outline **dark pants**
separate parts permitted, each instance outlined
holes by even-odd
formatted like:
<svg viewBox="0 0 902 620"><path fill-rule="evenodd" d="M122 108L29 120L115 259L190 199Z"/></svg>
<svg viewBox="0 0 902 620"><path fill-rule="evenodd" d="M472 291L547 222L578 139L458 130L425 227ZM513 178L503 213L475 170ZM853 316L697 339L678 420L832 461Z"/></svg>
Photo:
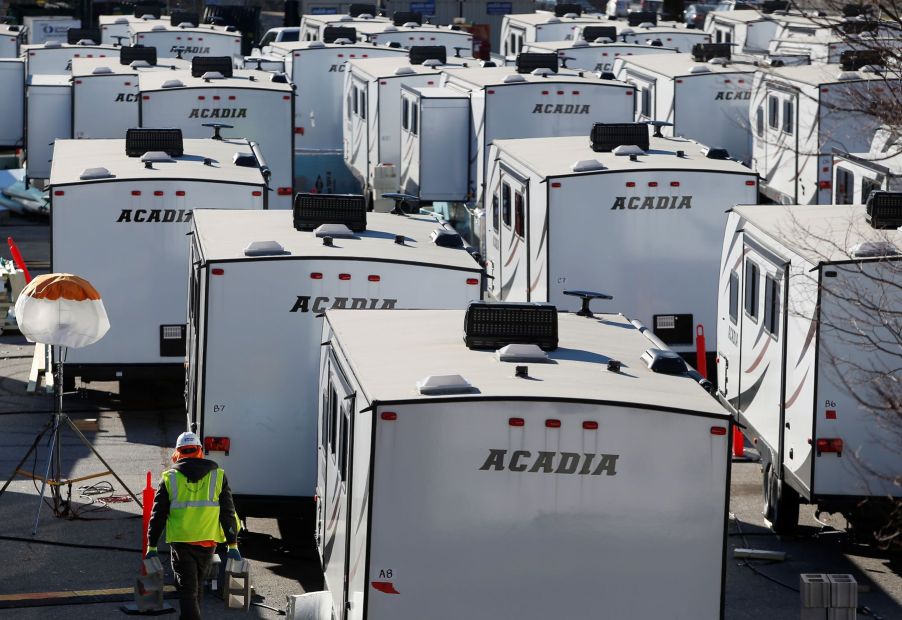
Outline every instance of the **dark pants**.
<svg viewBox="0 0 902 620"><path fill-rule="evenodd" d="M212 563L215 547L205 547L184 543L170 543L172 566L175 575L177 588L180 600L180 619L185 620L201 620L201 603L203 596L203 584Z"/></svg>

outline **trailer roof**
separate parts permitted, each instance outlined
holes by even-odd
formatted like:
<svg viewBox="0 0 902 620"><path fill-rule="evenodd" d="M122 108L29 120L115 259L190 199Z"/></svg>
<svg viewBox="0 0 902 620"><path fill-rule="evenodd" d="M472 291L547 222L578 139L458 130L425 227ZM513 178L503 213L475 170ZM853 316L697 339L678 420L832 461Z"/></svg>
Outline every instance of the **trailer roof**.
<svg viewBox="0 0 902 620"><path fill-rule="evenodd" d="M411 64L409 56L390 56L374 58L355 58L347 61L354 73L364 75L370 80L395 77L405 77L396 75L396 70L405 69L405 75L410 75L406 70L411 70L416 74L439 74L447 65L442 65L435 67Z"/></svg>
<svg viewBox="0 0 902 620"><path fill-rule="evenodd" d="M468 95L458 90L444 87L413 87L406 85L401 87L405 90L416 93L422 99L428 99L432 98L441 99L467 99Z"/></svg>
<svg viewBox="0 0 902 620"><path fill-rule="evenodd" d="M80 45L76 44L61 43L60 45L55 45L56 41L47 41L54 44L49 47L45 44L26 44L21 46L21 55L26 55L26 52L37 52L45 50L49 51L72 50L98 50L112 52L116 52L115 56L111 56L111 58L118 58L119 52L119 48L115 46L107 44Z"/></svg>
<svg viewBox="0 0 902 620"><path fill-rule="evenodd" d="M773 78L785 81L815 86L826 84L842 83L846 81L885 81L885 78L877 74L860 71L856 72L844 72L838 64L813 64L779 67L770 67L761 75L766 79ZM839 75L844 74L852 74L857 73L859 77L849 80L840 80Z"/></svg>
<svg viewBox="0 0 902 620"><path fill-rule="evenodd" d="M302 26L308 22L326 24L330 25L336 23L341 23L354 24L374 22L388 24L393 24L392 20L383 16L375 16L364 19L351 17L349 14L325 14L321 15L305 14L301 16Z"/></svg>
<svg viewBox="0 0 902 620"><path fill-rule="evenodd" d="M565 82L569 83L580 82L590 84L628 87L625 83L614 80L602 80L590 71L561 70L557 73L551 73L547 77L530 73L518 74L515 67L479 67L449 68L445 67L443 71L449 78L477 88L492 86L517 86L518 82L504 83L504 78L511 75L520 75L528 83L542 82L546 83Z"/></svg>
<svg viewBox="0 0 902 620"><path fill-rule="evenodd" d="M292 84L285 82L274 82L272 79L276 74L270 72L244 69L235 69L232 77L219 78L207 81L200 77L192 77L190 69L185 70L144 72L139 75L139 87L142 92L162 90L178 90L186 88L241 88L257 90L264 90L283 91L289 93L293 92ZM169 87L164 87L164 84L172 80L179 80L183 86Z"/></svg>
<svg viewBox="0 0 902 620"><path fill-rule="evenodd" d="M593 48L601 50L608 48L616 48L633 49L637 48L646 49L650 48L647 44L621 42L603 43L588 42L577 39L577 40L531 42L523 43L524 50L526 48L560 52L573 49L578 49ZM676 52L675 48L661 47L655 47L654 50L662 52Z"/></svg>
<svg viewBox="0 0 902 620"><path fill-rule="evenodd" d="M139 33L144 34L151 32L156 32L179 33L177 32L208 34L227 35L239 38L243 35L237 30L228 31L226 26L220 26L209 24L202 24L195 26L182 28L178 26L172 26L168 20L139 20L130 24L131 32L135 34ZM164 29L158 29L162 25Z"/></svg>
<svg viewBox="0 0 902 620"><path fill-rule="evenodd" d="M760 11L755 9L750 9L746 10L738 10L712 11L707 14L713 19L721 22L748 23L760 21L774 21L771 14L764 14Z"/></svg>
<svg viewBox="0 0 902 620"><path fill-rule="evenodd" d="M495 140L494 144L502 153L519 162L541 177L608 174L612 173L651 170L683 170L755 174L752 170L733 160L709 159L704 154L704 147L698 143L684 138L650 138L650 148L646 154L638 156L638 161L632 162L629 157L616 155L611 152L596 152L591 149L589 135L583 136ZM572 167L575 162L595 159L604 166L604 170L578 173L573 172ZM676 157L677 150L684 151L684 157Z"/></svg>
<svg viewBox="0 0 902 620"><path fill-rule="evenodd" d="M29 87L52 86L70 86L71 80L71 76L68 74L31 74L27 76L27 84Z"/></svg>
<svg viewBox="0 0 902 620"><path fill-rule="evenodd" d="M245 256L245 248L254 241L277 241L292 257L366 259L394 262L412 262L480 272L479 265L464 248L440 247L431 240L430 234L441 225L432 217L422 215L402 216L373 212L367 213L367 229L351 238L335 238L332 247L324 246L323 240L310 231L297 231L293 225L293 214L291 210L252 211L248 210L212 210L195 211L194 219L197 238L206 261L254 261L262 258ZM396 235L406 236L404 245L397 244L394 240Z"/></svg>
<svg viewBox="0 0 902 620"><path fill-rule="evenodd" d="M26 30L24 26L9 24L2 23L0 26L0 36L11 36L17 38L22 36L25 34ZM16 28L16 30L12 30L12 28Z"/></svg>
<svg viewBox="0 0 902 620"><path fill-rule="evenodd" d="M157 65L146 67L133 68L129 65L120 65L119 58L72 58L71 75L75 77L91 76L96 68L103 67L109 68L112 74L125 75L136 75L141 73L159 71L170 71L174 69L191 69L191 60L171 58L160 58Z"/></svg>
<svg viewBox="0 0 902 620"><path fill-rule="evenodd" d="M227 139L219 141L210 139L183 139L184 153L183 157L174 157L172 162L154 163L152 169L146 168L140 157L126 157L124 139L108 139L104 140L56 140L50 179L50 185L108 182L114 179L82 180L81 175L87 168L105 168L118 180L152 180L157 178L208 181L222 181L258 185L265 184L261 172L257 167L236 166L233 161L236 153L252 153L248 141L241 139ZM204 158L213 159L214 165L204 165Z"/></svg>
<svg viewBox="0 0 902 620"><path fill-rule="evenodd" d="M381 32L376 34L385 33L389 34L404 33L433 33L437 31L446 34L455 34L464 37L472 37L471 33L467 31L459 29L453 29L448 26L442 26L434 24L420 24L416 26L395 26L389 23Z"/></svg>
<svg viewBox="0 0 902 620"><path fill-rule="evenodd" d="M605 25L617 26L619 24L624 24L627 22L618 22L613 20L609 20L605 15L601 14L584 15L577 17L556 17L552 12L539 11L532 13L511 14L507 15L508 21L512 23L527 25L539 25L559 23L567 23L575 25L590 24L594 25L600 22Z"/></svg>
<svg viewBox="0 0 902 620"><path fill-rule="evenodd" d="M529 380L515 378L515 363L498 362L494 351L469 350L463 341L464 310L402 310L362 312L328 311L326 317L334 331L333 341L348 359L354 374L369 401L428 400L434 397L418 395L416 383L431 375L460 374L479 390L478 394L465 394L465 399L515 397L519 398L615 401L661 408L675 408L728 418L727 412L690 377L653 373L640 358L645 350L657 347L623 316L615 314L597 314L592 319L568 313L558 314L559 348L547 354L552 363L528 363ZM622 361L622 373L607 371L609 359ZM389 353L392 363L385 363Z"/></svg>
<svg viewBox="0 0 902 620"><path fill-rule="evenodd" d="M756 229L783 247L787 248L812 264L853 260L851 248L858 243L888 241L902 252L902 232L898 229L875 229L866 222L866 207L861 205L744 205L735 207L733 211L737 213Z"/></svg>
<svg viewBox="0 0 902 620"><path fill-rule="evenodd" d="M848 153L834 146L833 153L834 160L843 159L865 167L895 176L902 176L902 143L900 143L900 136L890 128L885 127L877 130L871 142L869 152Z"/></svg>
<svg viewBox="0 0 902 620"><path fill-rule="evenodd" d="M753 65L731 62L726 65L707 62L700 62L693 59L691 54L668 54L651 54L627 56L621 56L620 60L624 69L635 68L671 78L679 77L684 78L689 78L721 73L753 73L759 68ZM695 73L691 72L697 67L708 71Z"/></svg>
<svg viewBox="0 0 902 620"><path fill-rule="evenodd" d="M270 47L284 52L288 54L295 51L306 51L330 50L335 51L344 49L347 50L362 50L366 51L376 49L383 51L391 50L399 55L407 56L409 51L402 48L393 48L386 45L380 45L371 43L359 42L348 44L326 43L319 41L296 41L292 42L274 42Z"/></svg>

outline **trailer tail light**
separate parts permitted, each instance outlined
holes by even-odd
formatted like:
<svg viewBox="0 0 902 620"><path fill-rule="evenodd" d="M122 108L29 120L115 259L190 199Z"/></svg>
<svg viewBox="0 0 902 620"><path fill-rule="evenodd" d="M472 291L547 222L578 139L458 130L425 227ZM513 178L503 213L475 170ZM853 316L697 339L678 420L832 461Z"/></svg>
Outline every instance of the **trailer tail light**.
<svg viewBox="0 0 902 620"><path fill-rule="evenodd" d="M204 437L204 446L205 452L219 451L224 452L228 455L230 448L230 437Z"/></svg>
<svg viewBox="0 0 902 620"><path fill-rule="evenodd" d="M178 197L184 197L186 194L187 193L183 190L177 190L174 194Z"/></svg>
<svg viewBox="0 0 902 620"><path fill-rule="evenodd" d="M292 187L279 187L276 193L280 196L288 196L292 195Z"/></svg>
<svg viewBox="0 0 902 620"><path fill-rule="evenodd" d="M313 272L309 275L311 279L319 280L323 279L323 274L320 272Z"/></svg>
<svg viewBox="0 0 902 620"><path fill-rule="evenodd" d="M202 95L197 97L198 100L205 100L206 97Z"/></svg>
<svg viewBox="0 0 902 620"><path fill-rule="evenodd" d="M78 84L82 84L82 80L75 80L75 84L78 85Z"/></svg>
<svg viewBox="0 0 902 620"><path fill-rule="evenodd" d="M818 185L819 189L823 190L827 190L831 189L833 183L829 180L822 180L824 181L819 181Z"/></svg>
<svg viewBox="0 0 902 620"><path fill-rule="evenodd" d="M54 192L54 196L62 196L66 193L65 192L61 190L57 190L55 191Z"/></svg>
<svg viewBox="0 0 902 620"><path fill-rule="evenodd" d="M586 430L597 430L598 428L598 423L595 421L584 421L582 424L582 428Z"/></svg>
<svg viewBox="0 0 902 620"><path fill-rule="evenodd" d="M625 94L627 95L625 96L631 96L633 95L633 91L631 90L627 90Z"/></svg>
<svg viewBox="0 0 902 620"><path fill-rule="evenodd" d="M727 428L720 426L711 426L710 429L710 434L718 436L725 436L727 433Z"/></svg>
<svg viewBox="0 0 902 620"><path fill-rule="evenodd" d="M381 276L377 275L369 275L368 277L368 281L373 282L380 282L381 280Z"/></svg>
<svg viewBox="0 0 902 620"><path fill-rule="evenodd" d="M221 98L220 96L216 95L215 95L211 97L213 98L211 99L216 100L220 100Z"/></svg>
<svg viewBox="0 0 902 620"><path fill-rule="evenodd" d="M513 417L509 419L509 425L513 427L521 427L525 426L525 419L517 417Z"/></svg>
<svg viewBox="0 0 902 620"><path fill-rule="evenodd" d="M477 278L467 278L466 283L469 285L478 285L479 283L479 279Z"/></svg>
<svg viewBox="0 0 902 620"><path fill-rule="evenodd" d="M141 196L141 191L139 190L132 190L131 193L132 196Z"/></svg>
<svg viewBox="0 0 902 620"><path fill-rule="evenodd" d="M347 281L351 280L351 274L347 273L340 273L338 277L339 277L339 279L343 281Z"/></svg>
<svg viewBox="0 0 902 620"><path fill-rule="evenodd" d="M563 90L558 90L557 93L557 95L563 95L565 94Z"/></svg>
<svg viewBox="0 0 902 620"><path fill-rule="evenodd" d="M825 418L829 420L833 420L837 419L837 415L836 410L826 410L825 413Z"/></svg>
<svg viewBox="0 0 902 620"><path fill-rule="evenodd" d="M546 419L545 424L546 428L560 428L561 426L561 421L557 419Z"/></svg>
<svg viewBox="0 0 902 620"><path fill-rule="evenodd" d="M262 195L262 191L258 190L254 190L253 192L252 190L252 196L257 197L263 196Z"/></svg>
<svg viewBox="0 0 902 620"><path fill-rule="evenodd" d="M840 455L842 454L844 445L842 439L838 438L819 438L816 442L816 448L819 456L822 453L836 453Z"/></svg>
<svg viewBox="0 0 902 620"><path fill-rule="evenodd" d="M220 268L213 268L211 271L212 275L224 275L224 269Z"/></svg>
<svg viewBox="0 0 902 620"><path fill-rule="evenodd" d="M304 135L304 127L296 127L295 129L295 133L300 135Z"/></svg>
<svg viewBox="0 0 902 620"><path fill-rule="evenodd" d="M829 88L821 88L821 92L824 93L829 92Z"/></svg>
<svg viewBox="0 0 902 620"><path fill-rule="evenodd" d="M748 180L744 182L746 186L754 186L756 185L756 181L752 180Z"/></svg>
<svg viewBox="0 0 902 620"><path fill-rule="evenodd" d="M395 421L397 418L397 413L389 411L383 411L380 416L382 420L391 421Z"/></svg>
<svg viewBox="0 0 902 620"><path fill-rule="evenodd" d="M487 94L494 94L495 92L496 91L492 89L488 89L490 90L487 90Z"/></svg>

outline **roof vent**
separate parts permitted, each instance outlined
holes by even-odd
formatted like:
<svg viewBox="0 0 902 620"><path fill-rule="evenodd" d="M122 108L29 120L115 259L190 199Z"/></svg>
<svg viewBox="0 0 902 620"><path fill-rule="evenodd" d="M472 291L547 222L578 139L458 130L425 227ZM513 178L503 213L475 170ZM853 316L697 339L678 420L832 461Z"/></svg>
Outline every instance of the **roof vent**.
<svg viewBox="0 0 902 620"><path fill-rule="evenodd" d="M560 18L555 16L552 16L547 19L546 23L550 24L554 24L562 22Z"/></svg>
<svg viewBox="0 0 902 620"><path fill-rule="evenodd" d="M96 41L101 41L101 33L99 29L89 28L71 28L66 31L67 43L81 45L96 45Z"/></svg>
<svg viewBox="0 0 902 620"><path fill-rule="evenodd" d="M514 74L506 75L502 81L502 82L506 84L519 83L523 83L527 81L522 75Z"/></svg>
<svg viewBox="0 0 902 620"><path fill-rule="evenodd" d="M112 68L105 66L98 66L93 69L91 73L93 75L106 75L113 74Z"/></svg>
<svg viewBox="0 0 902 620"><path fill-rule="evenodd" d="M571 170L574 172L590 172L603 170L606 168L597 159L587 159L585 160L579 160L571 165Z"/></svg>
<svg viewBox="0 0 902 620"><path fill-rule="evenodd" d="M417 72L410 66L403 66L397 68L392 75L399 76L413 75Z"/></svg>
<svg viewBox="0 0 902 620"><path fill-rule="evenodd" d="M377 8L375 4L359 3L351 3L348 10L348 15L353 18L356 17L362 17L366 15L372 16L377 13Z"/></svg>
<svg viewBox="0 0 902 620"><path fill-rule="evenodd" d="M653 372L671 375L684 375L688 370L685 361L676 353L670 350L665 349L649 348L643 354L641 358Z"/></svg>
<svg viewBox="0 0 902 620"><path fill-rule="evenodd" d="M451 230L444 228L437 228L430 233L430 238L436 246L450 248L463 248L463 239L459 234Z"/></svg>
<svg viewBox="0 0 902 620"><path fill-rule="evenodd" d="M327 194L297 193L294 200L293 213L294 226L298 230L311 231L323 224L344 224L353 231L358 232L366 230L366 201L362 195L350 194Z"/></svg>
<svg viewBox="0 0 902 620"><path fill-rule="evenodd" d="M866 221L875 229L892 229L902 226L902 193L887 192L878 190L870 193L866 205Z"/></svg>
<svg viewBox="0 0 902 620"><path fill-rule="evenodd" d="M571 43L571 48L582 48L589 47L589 43L587 41L583 40L574 40L572 44Z"/></svg>
<svg viewBox="0 0 902 620"><path fill-rule="evenodd" d="M409 50L409 56L411 64L417 65L421 64L428 59L438 59L442 64L446 64L447 60L447 49L442 45L437 46L412 46Z"/></svg>
<svg viewBox="0 0 902 620"><path fill-rule="evenodd" d="M636 11L628 13L627 18L628 25L632 27L649 23L656 25L658 16L656 12L648 11ZM622 30L620 34L624 34Z"/></svg>
<svg viewBox="0 0 902 620"><path fill-rule="evenodd" d="M182 22L177 25L178 28L183 29L194 28L195 24L185 21L187 22Z"/></svg>
<svg viewBox="0 0 902 620"><path fill-rule="evenodd" d="M343 22L350 22L355 20L352 17L348 15L344 15L339 18L338 21Z"/></svg>
<svg viewBox="0 0 902 620"><path fill-rule="evenodd" d="M233 77L233 59L228 56L195 56L191 62L191 73L192 77L202 77L205 79L210 79L205 74L214 72L220 74L218 78Z"/></svg>
<svg viewBox="0 0 902 620"><path fill-rule="evenodd" d="M287 75L283 73L273 73L270 78L271 83L278 83L285 84L289 83Z"/></svg>
<svg viewBox="0 0 902 620"><path fill-rule="evenodd" d="M553 74L554 72L547 68L536 68L531 71L530 74L535 76L546 77Z"/></svg>
<svg viewBox="0 0 902 620"><path fill-rule="evenodd" d="M88 168L83 171L79 177L82 180L96 180L100 179L113 178L114 176L109 170L103 167L96 167L94 168Z"/></svg>
<svg viewBox="0 0 902 620"><path fill-rule="evenodd" d="M726 66L730 62L730 58L720 57L712 58L709 62L710 65L721 66Z"/></svg>
<svg viewBox="0 0 902 620"><path fill-rule="evenodd" d="M157 52L156 47L148 46L123 46L119 48L120 54L119 56L120 64L125 65L131 65L134 61L139 60L145 61L150 65L157 65Z"/></svg>
<svg viewBox="0 0 902 620"><path fill-rule="evenodd" d="M255 241L250 243L244 250L244 255L249 257L285 255L289 254L282 245L275 241L269 240L271 241Z"/></svg>
<svg viewBox="0 0 902 620"><path fill-rule="evenodd" d="M344 27L328 26L323 29L322 40L325 44L334 43L338 42L339 39L346 39L348 44L349 43L356 41L357 37L356 29L352 27Z"/></svg>
<svg viewBox="0 0 902 620"><path fill-rule="evenodd" d="M624 41L625 40L625 36L635 34L635 30L631 28L622 28L624 29L620 30L619 34L624 37Z"/></svg>
<svg viewBox="0 0 902 620"><path fill-rule="evenodd" d="M328 237L333 238L354 238L354 232L344 224L322 224L314 229L315 236L319 238Z"/></svg>
<svg viewBox="0 0 902 620"><path fill-rule="evenodd" d="M637 156L646 154L646 151L639 147L640 146L629 144L631 145L620 145L614 148L611 152L616 156L629 156L632 160Z"/></svg>
<svg viewBox="0 0 902 620"><path fill-rule="evenodd" d="M576 18L582 15L582 5L575 3L558 3L554 8L554 14L558 17Z"/></svg>
<svg viewBox="0 0 902 620"><path fill-rule="evenodd" d="M167 89L174 88L180 88L186 85L180 80L176 79L171 79L163 82L161 88Z"/></svg>
<svg viewBox="0 0 902 620"><path fill-rule="evenodd" d="M141 20L148 21L160 18L150 13L146 13L148 14L142 14L140 17Z"/></svg>
<svg viewBox="0 0 902 620"><path fill-rule="evenodd" d="M307 45L308 49L321 49L326 47L325 43L321 41L312 41Z"/></svg>
<svg viewBox="0 0 902 620"><path fill-rule="evenodd" d="M585 41L598 42L597 39L602 38L610 39L612 41L617 39L617 28L614 26L585 26L582 31L582 36Z"/></svg>
<svg viewBox="0 0 902 620"><path fill-rule="evenodd" d="M225 28L225 32L237 32L237 28L233 26L230 25L226 25Z"/></svg>
<svg viewBox="0 0 902 620"><path fill-rule="evenodd" d="M168 153L163 151L148 151L141 155L140 160L145 163L166 163L174 161Z"/></svg>
<svg viewBox="0 0 902 620"><path fill-rule="evenodd" d="M392 25L389 25L384 28L382 32L385 33L399 32L399 30L396 26Z"/></svg>
<svg viewBox="0 0 902 620"><path fill-rule="evenodd" d="M128 64L132 69L149 68L152 66L150 63L144 60L135 60Z"/></svg>
<svg viewBox="0 0 902 620"><path fill-rule="evenodd" d="M597 37L592 41L593 43L602 44L607 44L612 43L616 40L608 37Z"/></svg>
<svg viewBox="0 0 902 620"><path fill-rule="evenodd" d="M156 151L162 151L174 157L181 157L184 151L183 146L182 133L180 129L165 129L133 128L127 130L125 147L127 157L139 157L149 152Z"/></svg>
<svg viewBox="0 0 902 620"><path fill-rule="evenodd" d="M416 28L420 26L420 24L416 22L410 21L412 22L407 22L403 24L403 27L410 28Z"/></svg>
<svg viewBox="0 0 902 620"><path fill-rule="evenodd" d="M856 71L841 71L837 77L837 81L852 81L861 79L860 74Z"/></svg>
<svg viewBox="0 0 902 620"><path fill-rule="evenodd" d="M129 21L126 17L118 17L114 20L113 24L118 25L126 25L130 22Z"/></svg>
<svg viewBox="0 0 902 620"><path fill-rule="evenodd" d="M647 30L655 27L656 23L645 21L647 22L643 22L638 25L639 28Z"/></svg>
<svg viewBox="0 0 902 620"><path fill-rule="evenodd" d="M720 147L707 147L705 150L705 156L707 159L718 160L729 160L729 153L727 149Z"/></svg>
<svg viewBox="0 0 902 620"><path fill-rule="evenodd" d="M393 15L392 21L395 26L406 25L412 22L416 25L422 24L423 20L422 13L410 11L396 11Z"/></svg>
<svg viewBox="0 0 902 620"><path fill-rule="evenodd" d="M166 31L167 29L168 28L164 25L160 24L156 24L151 27L151 31L158 32Z"/></svg>
<svg viewBox="0 0 902 620"><path fill-rule="evenodd" d="M703 65L695 65L690 68L689 73L692 74L701 74L710 73L711 69L707 66Z"/></svg>
<svg viewBox="0 0 902 620"><path fill-rule="evenodd" d="M642 123L594 123L590 136L592 150L596 152L609 152L622 145L634 145L643 151L648 151L649 145L648 125Z"/></svg>
<svg viewBox="0 0 902 620"><path fill-rule="evenodd" d="M475 393L479 391L463 377L460 375L431 375L423 379L416 382L417 392L422 395L443 395Z"/></svg>
<svg viewBox="0 0 902 620"><path fill-rule="evenodd" d="M885 64L885 51L873 49L864 49L862 50L846 50L840 53L840 66L843 71L856 71L868 65L881 65Z"/></svg>
<svg viewBox="0 0 902 620"><path fill-rule="evenodd" d="M517 73L529 73L538 68L547 68L554 72L558 72L559 62L557 53L531 52L522 52L516 56L516 69Z"/></svg>
<svg viewBox="0 0 902 620"><path fill-rule="evenodd" d="M856 244L850 250L851 256L858 258L870 258L894 256L899 255L900 251L895 245L888 241L869 241Z"/></svg>
<svg viewBox="0 0 902 620"><path fill-rule="evenodd" d="M54 40L50 40L45 42L43 47L47 49L57 49L62 47L62 43L59 41Z"/></svg>
<svg viewBox="0 0 902 620"><path fill-rule="evenodd" d="M332 42L337 45L349 45L353 43L353 42L355 42L350 39L344 38L339 38Z"/></svg>
<svg viewBox="0 0 902 620"><path fill-rule="evenodd" d="M437 59L432 58L425 60L422 64L423 66L432 68L437 67L443 66L444 63Z"/></svg>
<svg viewBox="0 0 902 620"><path fill-rule="evenodd" d="M203 73L200 77L205 81L209 81L215 79L225 79L225 76L221 73L217 71L208 71Z"/></svg>
<svg viewBox="0 0 902 620"><path fill-rule="evenodd" d="M496 350L496 358L502 362L523 363L527 362L534 363L549 363L550 361L547 354L538 345L532 344L510 344Z"/></svg>
<svg viewBox="0 0 902 620"><path fill-rule="evenodd" d="M475 301L469 304L465 314L464 340L468 348L496 350L510 344L534 344L546 351L555 350L558 345L558 318L556 306L550 304L530 303L506 303Z"/></svg>
<svg viewBox="0 0 902 620"><path fill-rule="evenodd" d="M692 46L691 51L693 59L697 62L707 62L714 58L730 58L732 51L732 43L697 43Z"/></svg>
<svg viewBox="0 0 902 620"><path fill-rule="evenodd" d="M256 158L252 152L239 152L234 153L233 160L233 164L240 167L251 167L256 168L260 166Z"/></svg>

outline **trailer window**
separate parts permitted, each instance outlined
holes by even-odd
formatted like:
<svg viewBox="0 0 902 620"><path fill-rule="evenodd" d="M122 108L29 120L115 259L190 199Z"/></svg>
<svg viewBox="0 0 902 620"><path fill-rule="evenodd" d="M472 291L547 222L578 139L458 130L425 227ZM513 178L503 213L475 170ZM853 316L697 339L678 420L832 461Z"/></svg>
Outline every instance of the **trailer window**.
<svg viewBox="0 0 902 620"><path fill-rule="evenodd" d="M771 94L768 99L768 123L771 128L776 129L779 127L779 101L777 97Z"/></svg>
<svg viewBox="0 0 902 620"><path fill-rule="evenodd" d="M755 322L757 322L758 312L758 282L759 268L753 261L747 260L745 267L745 289L744 308L747 315Z"/></svg>
<svg viewBox="0 0 902 620"><path fill-rule="evenodd" d="M348 411L348 407L346 404L340 417L341 428L339 448L338 463L340 475L340 479L343 481L347 480L348 461L349 445L348 447L350 421Z"/></svg>
<svg viewBox="0 0 902 620"><path fill-rule="evenodd" d="M353 87L349 96L351 101L352 108L354 115L359 115L358 100L357 92L358 92L357 88Z"/></svg>
<svg viewBox="0 0 902 620"><path fill-rule="evenodd" d="M870 179L864 178L862 180L861 203L866 204L868 198L873 191L881 189L880 183ZM850 188L850 195L852 194L852 190Z"/></svg>
<svg viewBox="0 0 902 620"><path fill-rule="evenodd" d="M406 99L402 99L402 130L409 130L409 118L410 102Z"/></svg>
<svg viewBox="0 0 902 620"><path fill-rule="evenodd" d="M783 132L791 135L794 131L794 103L790 100L783 101L783 121L782 128Z"/></svg>
<svg viewBox="0 0 902 620"><path fill-rule="evenodd" d="M500 229L499 213L500 209L499 201L500 202L497 190L493 196L492 203L492 224L494 232Z"/></svg>
<svg viewBox="0 0 902 620"><path fill-rule="evenodd" d="M768 275L765 279L764 319L764 328L767 332L776 337L778 336L779 323L778 319L779 315L779 282L773 277Z"/></svg>
<svg viewBox="0 0 902 620"><path fill-rule="evenodd" d="M509 228L511 224L511 187L506 183L502 183L502 219L505 226Z"/></svg>
<svg viewBox="0 0 902 620"><path fill-rule="evenodd" d="M515 234L522 238L524 237L525 225L525 213L524 198L523 194L519 192L515 192L514 197L514 230Z"/></svg>
<svg viewBox="0 0 902 620"><path fill-rule="evenodd" d="M413 135L418 135L418 108L415 106L411 106L410 115L410 130Z"/></svg>
<svg viewBox="0 0 902 620"><path fill-rule="evenodd" d="M366 91L362 88L358 90L359 102L360 116L363 120L367 118L367 112Z"/></svg>
<svg viewBox="0 0 902 620"><path fill-rule="evenodd" d="M760 138L764 136L764 113L763 106L759 106L756 111L756 126L757 136Z"/></svg>
<svg viewBox="0 0 902 620"><path fill-rule="evenodd" d="M640 99L641 103L640 112L641 115L647 118L651 118L651 88L642 88L640 91Z"/></svg>
<svg viewBox="0 0 902 620"><path fill-rule="evenodd" d="M852 172L842 167L836 166L836 183L834 200L836 204L852 204L854 196L854 176ZM862 196L862 202L866 202L866 196Z"/></svg>
<svg viewBox="0 0 902 620"><path fill-rule="evenodd" d="M338 440L338 397L335 389L330 387L330 401L329 405L330 431L330 451L334 456L336 453L336 447Z"/></svg>
<svg viewBox="0 0 902 620"><path fill-rule="evenodd" d="M736 324L738 320L739 294L739 274L735 271L731 271L729 278L729 316L732 323Z"/></svg>

